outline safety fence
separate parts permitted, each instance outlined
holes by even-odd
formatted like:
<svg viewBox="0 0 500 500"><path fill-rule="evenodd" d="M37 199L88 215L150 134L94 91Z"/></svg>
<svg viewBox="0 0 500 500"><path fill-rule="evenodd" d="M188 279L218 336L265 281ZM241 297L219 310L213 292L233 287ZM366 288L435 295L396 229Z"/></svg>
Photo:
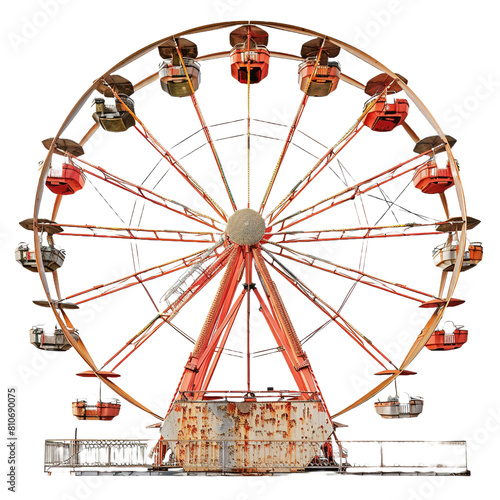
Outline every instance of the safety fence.
<svg viewBox="0 0 500 500"><path fill-rule="evenodd" d="M142 468L150 470L175 468L201 472L242 473L263 470L270 472L321 469L333 470L342 473L409 473L413 472L451 474L467 474L467 446L465 441L330 441L326 442L274 440L190 440L171 442L153 440L97 439L58 439L45 441L45 473L66 468L77 469L126 470Z"/></svg>

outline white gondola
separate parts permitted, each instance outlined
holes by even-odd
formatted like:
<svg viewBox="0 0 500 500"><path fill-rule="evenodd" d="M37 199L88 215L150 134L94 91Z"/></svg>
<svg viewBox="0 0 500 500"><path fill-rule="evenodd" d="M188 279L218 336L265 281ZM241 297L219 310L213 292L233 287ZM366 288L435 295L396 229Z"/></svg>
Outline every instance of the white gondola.
<svg viewBox="0 0 500 500"><path fill-rule="evenodd" d="M41 247L42 261L46 272L52 272L61 267L65 259L65 250L56 247L52 245L42 245ZM37 272L38 268L36 262L35 251L29 247L28 243L20 243L15 251L15 259L25 268L33 272Z"/></svg>
<svg viewBox="0 0 500 500"><path fill-rule="evenodd" d="M45 333L44 328L40 326L34 326L30 331L30 343L39 349L49 351L66 351L72 347L71 343L65 337L63 330L55 328L53 333ZM79 340L79 336L76 330L70 333L75 340Z"/></svg>
<svg viewBox="0 0 500 500"><path fill-rule="evenodd" d="M379 401L375 402L375 411L383 418L389 419L400 418L413 418L418 416L422 413L424 401L422 397L408 397L406 401L401 401L399 396L389 396L386 401Z"/></svg>
<svg viewBox="0 0 500 500"><path fill-rule="evenodd" d="M458 246L458 242L453 242L450 244L445 243L440 245L433 250L433 258L435 265L445 271L452 271L455 265L457 258ZM469 244L465 252L461 270L465 271L474 267L482 260L483 254L483 248L481 243L476 242Z"/></svg>

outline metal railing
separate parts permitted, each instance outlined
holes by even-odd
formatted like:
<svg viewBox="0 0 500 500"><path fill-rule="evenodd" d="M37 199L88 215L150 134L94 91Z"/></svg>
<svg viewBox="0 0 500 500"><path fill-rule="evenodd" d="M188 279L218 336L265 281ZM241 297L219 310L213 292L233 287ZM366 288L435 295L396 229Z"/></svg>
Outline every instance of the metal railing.
<svg viewBox="0 0 500 500"><path fill-rule="evenodd" d="M399 414L409 414L410 412L410 403L401 403L400 401L399 406Z"/></svg>
<svg viewBox="0 0 500 500"><path fill-rule="evenodd" d="M431 472L445 474L467 474L467 447L465 441L330 441L332 453L329 457L325 454L325 443L317 441L215 440L188 440L172 442L152 440L116 440L62 439L45 441L45 473L64 468L79 469L123 469L145 468L151 470L177 467L205 472L231 472L246 473L257 469L271 472L301 469L329 469L344 473L381 473L398 471L404 474L413 472ZM181 462L175 462L176 450L182 452Z"/></svg>
<svg viewBox="0 0 500 500"><path fill-rule="evenodd" d="M266 391L254 391L250 392L234 390L222 391L211 390L199 391L183 391L179 392L180 399L193 400L193 398L203 400L208 396L211 401L219 400L224 401L242 401L255 399L269 401L280 401L293 400L294 402L307 401L320 401L318 392L305 391L279 390L270 389Z"/></svg>
<svg viewBox="0 0 500 500"><path fill-rule="evenodd" d="M444 339L444 344L455 344L456 340L455 339L455 334L453 333L449 334L445 334Z"/></svg>
<svg viewBox="0 0 500 500"><path fill-rule="evenodd" d="M44 469L46 473L53 468L80 468L137 467L150 467L152 462L149 456L150 450L156 442L152 440L108 440L70 439L68 440L45 440L45 450Z"/></svg>

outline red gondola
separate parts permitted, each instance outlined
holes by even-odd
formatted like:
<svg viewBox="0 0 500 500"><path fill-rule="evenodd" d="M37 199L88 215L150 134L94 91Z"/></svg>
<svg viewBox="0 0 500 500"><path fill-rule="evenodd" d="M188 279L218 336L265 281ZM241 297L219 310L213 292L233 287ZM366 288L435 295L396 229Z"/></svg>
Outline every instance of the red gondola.
<svg viewBox="0 0 500 500"><path fill-rule="evenodd" d="M45 183L49 190L56 194L65 195L73 194L83 188L85 181L82 171L77 167L70 163L64 163L61 168L52 168L50 169Z"/></svg>
<svg viewBox="0 0 500 500"><path fill-rule="evenodd" d="M413 179L413 182L416 188L420 189L423 193L430 194L442 193L454 184L453 177L449 161L444 169L437 166L436 160L432 158L424 165L417 170Z"/></svg>
<svg viewBox="0 0 500 500"><path fill-rule="evenodd" d="M106 402L100 400L94 405L88 404L86 400L78 400L72 403L72 413L80 420L103 420L107 421L111 420L118 415L120 411L121 403L116 399L112 399Z"/></svg>
<svg viewBox="0 0 500 500"><path fill-rule="evenodd" d="M468 341L468 330L463 329L463 325L454 325L454 331L450 333L447 332L443 329L434 331L427 343L426 346L429 350L435 351L452 350L462 347Z"/></svg>
<svg viewBox="0 0 500 500"><path fill-rule="evenodd" d="M407 99L397 99L392 103L387 103L385 97L380 97L370 112L368 112L364 119L364 125L375 131L392 131L397 126L402 124L408 115L409 105Z"/></svg>
<svg viewBox="0 0 500 500"><path fill-rule="evenodd" d="M436 266L447 272L453 271L457 259L458 245L458 241L454 241L450 244L446 243L440 245L433 250L433 259ZM461 271L463 272L476 266L483 259L483 248L481 243L477 242L474 242L469 244L467 249L466 249L462 263Z"/></svg>
<svg viewBox="0 0 500 500"><path fill-rule="evenodd" d="M264 47L257 47L248 51L243 44L237 44L230 53L231 67L231 75L241 83L247 84L247 79L248 67L250 70L250 84L258 83L268 75L269 62L270 56L269 51Z"/></svg>
<svg viewBox="0 0 500 500"><path fill-rule="evenodd" d="M230 33L230 42L233 48L230 54L231 68L231 75L241 83L247 84L249 79L250 84L258 83L264 79L268 74L270 54L266 46L268 42L268 34L263 30L254 26L242 26Z"/></svg>

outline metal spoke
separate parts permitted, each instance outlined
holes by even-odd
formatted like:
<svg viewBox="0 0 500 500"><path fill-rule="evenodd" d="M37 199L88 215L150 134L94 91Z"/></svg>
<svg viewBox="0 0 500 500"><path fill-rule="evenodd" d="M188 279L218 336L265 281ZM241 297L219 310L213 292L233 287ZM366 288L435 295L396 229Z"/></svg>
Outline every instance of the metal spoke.
<svg viewBox="0 0 500 500"><path fill-rule="evenodd" d="M308 95L304 93L304 95L302 99L294 119L288 133L288 135L270 180L265 192L259 211L262 214L266 205L272 189L279 171L281 167L296 130L301 117L305 108L308 99ZM311 77L313 76L311 73Z"/></svg>
<svg viewBox="0 0 500 500"><path fill-rule="evenodd" d="M375 100L366 106L362 114L343 136L327 152L300 181L296 183L292 189L288 194L266 217L271 224L300 194L329 164L350 142L360 131L363 127L363 119L365 116L375 104Z"/></svg>
<svg viewBox="0 0 500 500"><path fill-rule="evenodd" d="M192 84L191 79L184 62L182 54L175 38L173 38L177 53L181 63L191 91L191 99L203 130L208 143L210 146L213 156L215 160L233 209L235 212L237 208L230 189L221 163L209 130L207 126L196 97L194 88ZM227 215L223 220L227 221Z"/></svg>
<svg viewBox="0 0 500 500"><path fill-rule="evenodd" d="M418 290L398 283L394 283L349 267L342 266L325 259L312 255L300 252L276 243L268 241L265 245L272 245L280 249L276 253L268 249L269 253L284 257L288 259L335 275L344 278L354 281L403 297L422 303L426 302L428 299L419 298L419 296L430 298L434 298L433 295ZM327 265L325 268L315 263L320 262ZM403 290L405 293L398 290Z"/></svg>
<svg viewBox="0 0 500 500"><path fill-rule="evenodd" d="M73 236L102 238L155 241L178 242L214 243L221 237L222 233L218 232L208 232L186 231L159 229L152 229L125 227L114 227L57 223L40 223L41 229L45 226L56 227L63 229L70 229L72 232L64 230L57 234L60 236ZM75 230L82 230L79 232L73 232Z"/></svg>
<svg viewBox="0 0 500 500"><path fill-rule="evenodd" d="M221 230L217 225L218 221L214 218L196 211L179 202L166 198L158 194L153 191L123 179L107 171L101 167L96 166L79 158L73 158L74 163L78 165L85 173L108 183L155 204L163 207L168 210L217 230ZM82 163L93 169L93 171L83 167Z"/></svg>
<svg viewBox="0 0 500 500"><path fill-rule="evenodd" d="M438 225L441 222L433 223L410 223L393 225L373 226L358 227L341 229L329 229L316 231L312 230L281 231L270 233L270 237L274 237L272 241L276 243L292 243L347 240L358 240L384 238L430 235L441 235L444 233L437 231L413 232L419 228ZM399 229L405 232L393 232ZM362 232L365 234L356 235L357 232Z"/></svg>
<svg viewBox="0 0 500 500"><path fill-rule="evenodd" d="M184 257L173 260L166 263L143 270L136 273L125 276L107 283L93 286L88 289L74 293L61 300L63 301L72 301L76 298L79 298L75 303L78 305L137 285L141 283L147 282L189 267L198 263L204 262L214 257L218 256L217 249L214 249L214 254L202 257L206 252L205 250L199 251Z"/></svg>
<svg viewBox="0 0 500 500"><path fill-rule="evenodd" d="M103 367L108 365L112 361L116 360L119 355L123 353L123 357L116 363L112 370L113 371L128 358L151 337L166 323L170 324L174 329L179 330L171 324L172 320L189 301L196 295L225 267L233 249L232 247L227 247L223 253L219 255L215 262L201 274L198 277L192 285L179 296L176 300L171 303L160 313L153 318L146 326L130 339L126 342L124 346L120 349L105 363ZM126 352L129 347L131 348Z"/></svg>
<svg viewBox="0 0 500 500"><path fill-rule="evenodd" d="M381 360L377 358L375 354L366 347L366 344L384 358L388 362L395 367L391 360L386 356L374 345L372 341L362 334L336 310L317 295L296 276L292 273L277 259L267 252L271 256L272 261L266 260L266 262L291 284L305 296L334 322L374 359L385 369L388 369ZM275 262L281 267L279 268L274 264Z"/></svg>
<svg viewBox="0 0 500 500"><path fill-rule="evenodd" d="M204 119L201 109L197 100L194 91L191 97L191 99L195 108L196 112L201 124L204 133L211 150L227 194L229 198L232 207L235 212L237 207L235 202L231 191L217 151L215 147L214 141L211 136L210 131ZM226 218L227 221L227 215Z"/></svg>
<svg viewBox="0 0 500 500"><path fill-rule="evenodd" d="M250 208L251 178L250 177L250 157L251 153L250 148L250 95L250 59L248 56L247 61L247 133L247 174L247 208ZM248 52L250 49L250 28L248 25L247 30L247 45L246 45ZM250 389L247 390L250 391Z"/></svg>
<svg viewBox="0 0 500 500"><path fill-rule="evenodd" d="M378 189L380 185L385 184L415 170L424 164L424 162L401 171L398 171L403 167L427 154L426 152L412 158L380 173L351 186L329 197L324 199L309 207L301 210L278 221L274 224L279 225L279 230L283 230L326 211L336 206L352 200L374 189Z"/></svg>
<svg viewBox="0 0 500 500"><path fill-rule="evenodd" d="M136 125L134 127L146 140L150 145L164 157L167 161L188 183L201 196L203 200L209 204L224 221L227 221L227 216L223 209L215 202L193 177L169 152L152 134L142 121L137 116L127 105L111 86L103 79L104 84L111 90L114 96L134 119L141 126L142 130ZM185 66L184 69L187 73Z"/></svg>
<svg viewBox="0 0 500 500"><path fill-rule="evenodd" d="M289 146L292 140L309 97L308 92L312 81L316 73L325 44L326 38L323 38L323 41L316 56L316 58L313 70L310 75L307 82L303 98L300 104L293 123L290 128L288 136L275 168L261 204L259 211L262 214L264 210L273 186Z"/></svg>

